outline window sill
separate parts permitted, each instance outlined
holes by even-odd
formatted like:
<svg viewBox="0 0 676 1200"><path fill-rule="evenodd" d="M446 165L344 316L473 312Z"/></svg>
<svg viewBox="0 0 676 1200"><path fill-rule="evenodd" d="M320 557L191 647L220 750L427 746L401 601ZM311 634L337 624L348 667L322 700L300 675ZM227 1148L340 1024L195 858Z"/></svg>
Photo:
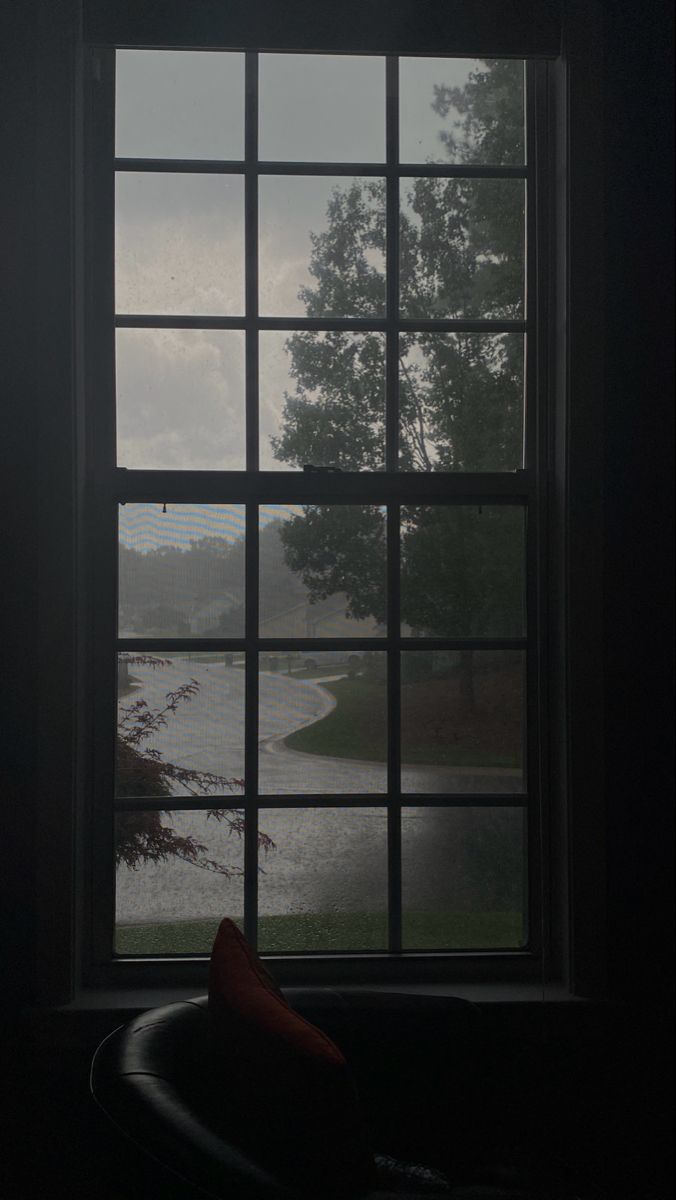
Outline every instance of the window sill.
<svg viewBox="0 0 676 1200"><path fill-rule="evenodd" d="M582 998L572 995L562 984L543 985L536 983L451 983L430 982L418 983L345 985L339 989L356 995L360 992L451 997L466 999L480 1005L554 1005L587 1003ZM70 1003L53 1008L52 1012L97 1012L104 1011L133 1015L161 1005L188 1000L205 993L205 989L194 986L116 989L81 989ZM315 985L318 992L326 989L326 985ZM303 985L303 991L311 991L314 987ZM330 990L336 989L335 983Z"/></svg>

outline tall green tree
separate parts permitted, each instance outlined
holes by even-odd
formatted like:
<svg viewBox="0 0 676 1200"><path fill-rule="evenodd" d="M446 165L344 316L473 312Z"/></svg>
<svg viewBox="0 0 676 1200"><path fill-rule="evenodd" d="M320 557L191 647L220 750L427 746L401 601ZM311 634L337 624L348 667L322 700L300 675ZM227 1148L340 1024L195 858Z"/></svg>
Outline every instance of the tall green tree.
<svg viewBox="0 0 676 1200"><path fill-rule="evenodd" d="M524 267L524 188L521 179L419 178L402 182L400 229L400 310L406 317L439 317L517 319L523 315ZM521 463L523 412L523 338L513 334L408 333L401 336L399 349L400 469L411 471L514 471ZM522 632L521 564L524 538L521 515L510 510L445 510L422 505L407 511L402 526L402 620L416 631L440 636L513 635ZM280 431L271 441L275 457L290 466L323 465L352 471L384 468L384 347L382 334L302 332L292 335L286 343L296 391L286 393ZM311 235L310 271L315 283L300 292L309 316L380 315L384 312L385 195L381 181L367 180L333 190L325 232ZM382 514L375 508L312 506L281 530L289 565L300 574L314 599L345 591L351 615L385 619L385 532ZM441 121L439 141L450 161L499 165L523 162L523 64L501 60L480 63L463 88L436 87L429 103Z"/></svg>

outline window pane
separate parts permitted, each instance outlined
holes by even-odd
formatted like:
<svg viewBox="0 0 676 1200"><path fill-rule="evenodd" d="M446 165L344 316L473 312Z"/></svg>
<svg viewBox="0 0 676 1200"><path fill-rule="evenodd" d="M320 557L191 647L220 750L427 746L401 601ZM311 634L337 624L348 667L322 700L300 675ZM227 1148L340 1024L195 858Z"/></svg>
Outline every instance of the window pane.
<svg viewBox="0 0 676 1200"><path fill-rule="evenodd" d="M244 232L243 178L220 175L122 172L116 178L116 308L119 313L139 313L242 316L244 308Z"/></svg>
<svg viewBox="0 0 676 1200"><path fill-rule="evenodd" d="M261 54L259 58L259 98L260 130L259 155L262 160L282 160L304 162L383 162L385 158L385 63L384 58L301 54Z"/></svg>
<svg viewBox="0 0 676 1200"><path fill-rule="evenodd" d="M244 55L240 53L190 51L118 50L116 56L116 154L120 157L219 159L242 159L244 155Z"/></svg>
<svg viewBox="0 0 676 1200"><path fill-rule="evenodd" d="M118 954L164 954L209 953L219 922L225 914L230 916L241 925L243 912L244 816L239 810L217 810L218 815L208 815L205 811L137 812L117 813L115 824L116 852L116 916L115 949Z"/></svg>
<svg viewBox="0 0 676 1200"><path fill-rule="evenodd" d="M406 317L522 319L524 298L524 183L517 179L451 179L421 178L402 181L400 235L400 311Z"/></svg>
<svg viewBox="0 0 676 1200"><path fill-rule="evenodd" d="M260 312L269 316L290 316L297 315L351 317L383 315L385 306L385 181L375 179L303 176L297 177L261 176L259 186L260 218L260 251L259 256Z"/></svg>
<svg viewBox="0 0 676 1200"><path fill-rule="evenodd" d="M259 758L259 787L262 794L327 794L384 792L386 788L386 655L380 652L330 651L292 653L280 652L260 655Z"/></svg>
<svg viewBox="0 0 676 1200"><path fill-rule="evenodd" d="M120 654L118 660L118 725L116 749L116 796L122 797L203 796L242 793L244 772L244 685L243 654L194 652L189 654Z"/></svg>
<svg viewBox="0 0 676 1200"><path fill-rule="evenodd" d="M137 504L122 504L119 509L119 636L124 637L235 637L244 635L244 509L243 505Z"/></svg>
<svg viewBox="0 0 676 1200"><path fill-rule="evenodd" d="M419 636L448 637L521 637L525 631L525 542L524 509L519 506L448 506L408 506L401 509L401 598L402 632Z"/></svg>
<svg viewBox="0 0 676 1200"><path fill-rule="evenodd" d="M245 466L244 332L165 329L120 329L116 330L117 463L128 468L182 470L243 470Z"/></svg>
<svg viewBox="0 0 676 1200"><path fill-rule="evenodd" d="M492 165L523 164L525 155L524 128L524 63L518 60L402 58L400 62L400 158L402 162L447 162Z"/></svg>
<svg viewBox="0 0 676 1200"><path fill-rule="evenodd" d="M400 465L404 470L479 471L514 471L523 465L524 373L524 339L519 335L443 334L407 335L400 337Z"/></svg>
<svg viewBox="0 0 676 1200"><path fill-rule="evenodd" d="M467 651L452 652L415 651L402 653L401 661L402 790L409 793L465 793L480 792L509 793L524 790L523 758L524 682L525 657L521 651Z"/></svg>
<svg viewBox="0 0 676 1200"><path fill-rule="evenodd" d="M265 857L264 870L259 879L259 948L266 952L384 950L387 944L387 815L385 810L375 808L353 809L310 809L260 810L260 824L272 836L276 848Z"/></svg>
<svg viewBox="0 0 676 1200"><path fill-rule="evenodd" d="M271 331L260 334L260 463L262 470L300 468L306 465L339 467L344 470L383 470L385 455L385 355L384 336L380 334L355 334L336 331L328 333Z"/></svg>
<svg viewBox="0 0 676 1200"><path fill-rule="evenodd" d="M527 918L525 901L526 845L526 810L500 807L446 809L405 807L402 811L402 872L403 946L409 950L518 948L525 943Z"/></svg>
<svg viewBox="0 0 676 1200"><path fill-rule="evenodd" d="M386 605L386 514L377 506L339 505L265 505L260 511L260 637L372 637L385 635Z"/></svg>

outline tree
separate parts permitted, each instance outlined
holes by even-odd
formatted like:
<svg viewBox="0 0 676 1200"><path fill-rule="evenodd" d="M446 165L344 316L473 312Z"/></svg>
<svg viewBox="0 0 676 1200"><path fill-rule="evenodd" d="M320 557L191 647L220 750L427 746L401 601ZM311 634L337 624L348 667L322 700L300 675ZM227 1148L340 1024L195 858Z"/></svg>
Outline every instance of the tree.
<svg viewBox="0 0 676 1200"><path fill-rule="evenodd" d="M241 606L244 590L243 539L228 539L214 535L191 540L188 547L165 544L143 551L119 541L119 606L121 626L136 634L155 629L165 635L188 636L192 632L191 619L202 608L217 600L229 599L231 610Z"/></svg>
<svg viewBox="0 0 676 1200"><path fill-rule="evenodd" d="M160 751L148 744L160 728L165 727L182 705L189 702L199 690L199 683L193 678L166 694L166 705L152 710L143 698L134 699L120 710L116 746L116 794L118 798L131 797L155 798L173 796L172 784L179 784L191 795L203 796L243 787L243 780L226 778L210 772L188 768L165 761ZM123 812L118 814L115 832L115 865L123 864L135 870L143 864L177 858L197 867L230 877L242 871L207 857L207 847L191 836L180 836L173 827L162 824L162 817L169 810L159 811ZM207 809L207 817L226 824L231 834L241 837L244 831L244 817L236 810L225 808ZM126 658L125 662L155 668L170 665L166 660L144 655ZM258 833L259 846L265 851L273 848L273 842L265 833Z"/></svg>
<svg viewBox="0 0 676 1200"><path fill-rule="evenodd" d="M422 177L405 186L400 225L400 306L406 316L521 318L523 311L523 186L520 180ZM400 340L400 467L412 471L498 471L515 469L521 462L523 395L523 342L519 334L405 333ZM420 506L403 513L401 603L402 620L417 632L439 636L513 636L522 633L523 519L516 509ZM376 470L384 466L383 340L380 334L302 332L292 335L287 342L295 393L286 393L279 435L271 439L275 457L291 465L328 465L347 470ZM345 591L349 615L385 620L385 530L383 514L377 507L313 505L280 530L288 564L299 573L314 600ZM311 237L310 271L316 282L300 292L309 316L366 315L383 312L384 278L378 264L385 252L384 183L371 179L335 189L328 207L328 229ZM447 122L439 138L452 161L502 164L523 161L523 98L519 62L485 61L462 88L435 87L432 109ZM473 704L472 655L463 656L467 702Z"/></svg>
<svg viewBox="0 0 676 1200"><path fill-rule="evenodd" d="M420 177L402 186L400 226L400 307L405 317L520 319L523 315L524 190L520 180ZM399 469L419 472L512 471L521 465L523 426L523 340L520 335L420 332L399 336ZM442 637L511 637L523 634L524 590L524 518L517 506L415 505L401 511L401 620L416 633ZM276 459L298 468L308 464L371 472L385 467L384 340L380 333L302 332L286 340L295 392L286 393L280 432L271 442ZM378 507L313 505L279 531L290 567L299 574L314 600L344 591L349 615L386 620L386 543L384 514ZM382 315L385 287L378 265L385 253L385 185L371 179L333 190L326 232L312 236L310 270L315 282L300 293L310 317ZM450 161L501 165L523 162L522 64L488 60L472 73L463 88L436 87L431 107L446 122L440 140ZM468 822L460 811L456 818L463 878L473 905L520 909L522 831L509 812L498 811ZM478 709L479 682L473 651L449 656L449 689L423 701L422 720L433 727L435 702L443 713L456 685L466 732L479 744L496 735L493 699ZM416 699L435 670L434 654L407 654L402 665L403 702ZM448 876L448 846L436 830L427 861ZM521 743L507 720L498 733L518 755ZM503 692L520 694L519 666L513 679L501 678Z"/></svg>

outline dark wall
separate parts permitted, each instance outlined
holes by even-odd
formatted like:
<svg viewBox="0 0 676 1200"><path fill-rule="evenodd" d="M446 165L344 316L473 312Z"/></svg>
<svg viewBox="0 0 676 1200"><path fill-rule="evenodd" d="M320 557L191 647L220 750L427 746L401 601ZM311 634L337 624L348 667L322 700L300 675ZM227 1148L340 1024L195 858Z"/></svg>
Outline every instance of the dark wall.
<svg viewBox="0 0 676 1200"><path fill-rule="evenodd" d="M605 50L607 331L605 406L605 637L610 979L615 993L631 996L666 984L671 854L669 786L671 766L671 598L673 393L672 318L673 239L672 6L665 0L638 5L625 0L606 0ZM5 806L12 851L3 874L13 918L7 927L13 949L7 961L22 962L20 992L31 975L31 917L35 855L45 826L54 840L54 859L68 860L69 845L58 843L58 826L49 827L54 807L41 787L57 786L67 773L68 731L48 693L58 659L66 670L72 629L66 623L48 639L50 614L40 602L46 571L51 590L73 565L50 556L50 529L59 529L72 518L67 490L73 434L69 419L69 317L67 295L70 249L64 236L69 201L63 185L69 168L67 130L59 130L58 106L66 98L37 65L40 0L7 6L3 24L3 167L4 310L2 484L6 499L2 522L5 621L3 710ZM57 0L46 8L66 14L78 7L73 0ZM49 751L47 762L37 763L38 728ZM60 29L58 19L48 33L52 47Z"/></svg>
<svg viewBox="0 0 676 1200"><path fill-rule="evenodd" d="M656 0L644 5L607 0L605 47L607 326L605 425L604 648L609 990L625 1002L601 1064L609 1171L619 1194L657 1196L672 1194L673 1143L670 1112L673 1107L673 481L673 5ZM642 1176L641 1163L653 1165Z"/></svg>
<svg viewBox="0 0 676 1200"><path fill-rule="evenodd" d="M600 1097L622 1096L620 1129L633 1132L641 1154L655 1152L655 1132L666 1125L669 1010L673 1002L673 235L672 6L665 1L606 0L604 97L605 96L607 354L605 384L605 740L598 754L606 753L610 992L631 1003L606 1036L570 1031L552 1047L547 1064L557 1073L562 1105L575 1105L583 1092L590 1116ZM35 453L50 401L51 365L57 370L59 338L65 336L46 312L37 259L40 253L56 297L62 284L68 251L45 224L53 179L39 160L38 114L52 101L44 79L39 87L35 54L38 0L11 5L3 12L3 42L8 50L1 74L3 90L3 886L7 893L4 995L20 1004L35 1000L36 964L40 955L34 933L37 900L33 875L39 831L51 821L48 771L36 772L41 682L50 665L38 654L38 632L49 615L41 612L39 563L49 516L59 504L67 521L68 505L56 494ZM45 1072L52 1077L50 1096L56 1106L61 1092L59 1074L68 1058L78 1068L60 1076L67 1093L85 1088L91 1031L80 1037L71 1026ZM13 1045L15 1078L30 1070L21 1045Z"/></svg>
<svg viewBox="0 0 676 1200"><path fill-rule="evenodd" d="M605 410L605 636L610 975L614 991L629 996L666 983L666 946L669 941L670 818L671 678L670 636L672 587L668 543L672 529L673 375L670 278L673 259L671 212L673 193L671 96L672 6L660 0L639 7L627 0L607 0L605 44L607 327ZM9 6L3 32L8 51L3 68L5 190L2 229L6 241L5 282L3 445L5 457L2 479L7 501L3 522L6 686L3 691L7 812L14 850L4 874L13 913L10 961L23 961L23 981L31 975L31 914L36 833L51 814L47 796L36 796L36 738L41 719L39 693L49 675L36 649L47 614L40 611L40 556L45 554L45 532L58 504L63 521L72 515L43 468L53 456L54 442L43 434L64 391L55 348L68 340L68 327L58 303L69 256L57 224L48 226L52 203L65 207L58 190L58 156L47 168L37 160L41 143L37 116L55 102L35 65L39 3ZM68 425L61 436L61 448L70 454ZM45 288L52 287L53 305L45 305ZM39 440L48 450L38 457Z"/></svg>
<svg viewBox="0 0 676 1200"><path fill-rule="evenodd" d="M20 999L33 991L34 888L35 768L37 753L37 684L38 570L38 482L36 464L36 341L35 308L36 270L36 107L35 8L34 4L3 9L2 35L5 48L0 75L2 181L0 185L0 235L3 263L1 292L0 345L2 349L2 383L0 395L1 496L0 555L2 574L3 681L0 690L0 726L3 746L0 765L5 860L0 880L3 963L10 964L4 987L6 1000Z"/></svg>
<svg viewBox="0 0 676 1200"><path fill-rule="evenodd" d="M609 971L614 993L657 1006L673 996L673 667L673 103L673 4L656 0L643 4L607 0L605 52L607 319L605 411L605 609L606 761L608 828Z"/></svg>

